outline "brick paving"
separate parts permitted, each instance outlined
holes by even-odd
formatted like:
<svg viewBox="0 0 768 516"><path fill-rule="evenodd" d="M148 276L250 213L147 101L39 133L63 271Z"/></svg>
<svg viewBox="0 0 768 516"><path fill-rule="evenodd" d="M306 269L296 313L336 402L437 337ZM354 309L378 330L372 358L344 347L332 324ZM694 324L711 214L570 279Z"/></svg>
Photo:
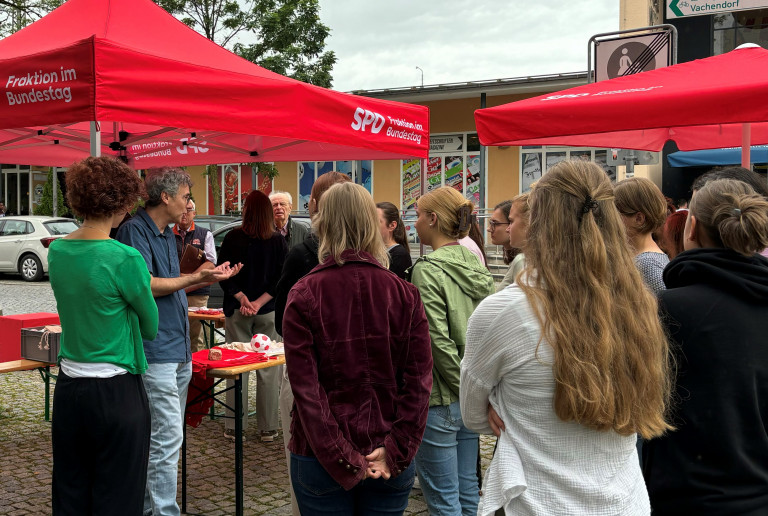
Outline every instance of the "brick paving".
<svg viewBox="0 0 768 516"><path fill-rule="evenodd" d="M0 504L0 515L17 516L34 516L50 514L51 465L52 461L50 424L44 421L44 384L37 370L0 374ZM188 428L188 482L188 514L219 516L234 514L235 499L234 486L234 444L223 436L223 420L206 418L197 429ZM261 443L254 416L251 416L244 444L244 514L249 515L291 515L286 464L283 449L282 435L272 443ZM9 275L0 275L0 307L5 315L43 311L56 312L55 301L48 282L27 283ZM413 489L406 515L427 515L427 510L420 490ZM487 466L496 439L481 437L483 469ZM251 382L250 396L255 396L255 382Z"/></svg>

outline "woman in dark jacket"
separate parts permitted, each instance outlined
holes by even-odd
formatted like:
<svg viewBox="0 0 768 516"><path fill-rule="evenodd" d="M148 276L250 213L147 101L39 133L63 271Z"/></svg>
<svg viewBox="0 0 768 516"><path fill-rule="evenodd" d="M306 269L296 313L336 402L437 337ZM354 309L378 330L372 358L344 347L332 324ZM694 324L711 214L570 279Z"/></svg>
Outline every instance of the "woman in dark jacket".
<svg viewBox="0 0 768 516"><path fill-rule="evenodd" d="M643 453L644 472L654 515L681 514L721 515L766 515L768 505L768 345L768 260L756 253L768 246L768 202L745 183L730 179L710 181L693 196L683 235L685 250L669 263L664 272L665 291L660 292L660 310L677 355L676 393L679 406L674 410L672 423L678 429L663 437L645 442Z"/></svg>
<svg viewBox="0 0 768 516"><path fill-rule="evenodd" d="M234 229L225 236L219 255L219 264L229 260L244 264L240 274L220 283L224 292L223 305L226 322L226 342L249 342L254 334L264 334L274 340L279 338L275 331L274 316L274 294L288 250L287 242L275 229L271 201L262 191L254 190L247 197L244 204L242 227ZM257 422L263 442L273 442L279 428L278 415L278 399L282 370L280 366L257 371ZM228 431L234 431L234 420L228 418L225 423ZM234 402L232 391L228 391L228 405L232 406ZM244 385L243 392L247 393L247 376L243 375ZM248 412L246 409L243 424L244 430ZM247 409L247 398L244 393L244 405Z"/></svg>
<svg viewBox="0 0 768 516"><path fill-rule="evenodd" d="M323 196L318 214L313 223L320 241L319 254L320 264L294 286L289 295L282 326L288 372L295 399L290 440L292 485L302 514L367 514L373 509L403 514L414 479L413 459L419 447L426 423L432 368L428 325L418 290L386 269L389 258L378 230L376 207L369 193L359 185L345 183L332 186Z"/></svg>

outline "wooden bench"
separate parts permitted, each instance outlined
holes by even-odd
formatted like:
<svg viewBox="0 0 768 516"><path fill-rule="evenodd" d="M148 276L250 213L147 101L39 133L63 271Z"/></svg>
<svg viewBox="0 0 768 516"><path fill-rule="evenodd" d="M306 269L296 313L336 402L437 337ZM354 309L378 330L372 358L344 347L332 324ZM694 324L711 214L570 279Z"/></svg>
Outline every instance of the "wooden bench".
<svg viewBox="0 0 768 516"><path fill-rule="evenodd" d="M53 364L31 360L21 359L0 363L0 373L6 373L18 371L24 371L37 369L41 376L45 384L45 406L44 413L45 421L50 421L50 378L56 379L56 375L54 375L50 372L50 368Z"/></svg>

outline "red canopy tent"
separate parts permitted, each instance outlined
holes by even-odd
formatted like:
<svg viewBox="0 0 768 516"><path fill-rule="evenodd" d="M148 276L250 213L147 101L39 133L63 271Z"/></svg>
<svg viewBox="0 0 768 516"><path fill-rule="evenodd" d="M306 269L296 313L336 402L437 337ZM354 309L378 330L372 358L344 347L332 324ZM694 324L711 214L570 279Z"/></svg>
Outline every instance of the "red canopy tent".
<svg viewBox="0 0 768 516"><path fill-rule="evenodd" d="M555 145L613 147L654 151L659 151L668 140L674 140L681 150L695 150L744 145L749 163L748 154L750 144L768 144L768 50L755 46L733 50L725 54L637 74L594 83L499 106L476 111L475 116L479 137L483 145Z"/></svg>
<svg viewBox="0 0 768 516"><path fill-rule="evenodd" d="M360 97L313 86L270 72L235 55L199 35L149 0L70 0L47 16L0 42L0 163L65 166L92 153L121 155L134 167L264 161L385 159L428 156L429 114L426 107Z"/></svg>

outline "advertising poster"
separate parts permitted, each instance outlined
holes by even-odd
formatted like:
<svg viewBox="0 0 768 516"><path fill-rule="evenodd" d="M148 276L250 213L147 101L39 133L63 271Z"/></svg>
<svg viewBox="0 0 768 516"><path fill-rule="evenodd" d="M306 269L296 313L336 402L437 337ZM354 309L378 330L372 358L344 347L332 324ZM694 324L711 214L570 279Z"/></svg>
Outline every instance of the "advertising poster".
<svg viewBox="0 0 768 516"><path fill-rule="evenodd" d="M307 212L311 191L315 178L315 162L299 162L299 193L298 206L295 201L293 208L295 210Z"/></svg>
<svg viewBox="0 0 768 516"><path fill-rule="evenodd" d="M532 183L539 180L542 176L541 157L541 153L523 153L522 158L522 187L521 189L523 193L530 191Z"/></svg>
<svg viewBox="0 0 768 516"><path fill-rule="evenodd" d="M317 172L316 176L318 177L323 174L334 170L334 161L326 161L324 162L317 162Z"/></svg>
<svg viewBox="0 0 768 516"><path fill-rule="evenodd" d="M412 159L408 160L402 160L402 190L403 194L402 205L402 210L411 209L416 202L420 194L420 180L421 168L419 159Z"/></svg>
<svg viewBox="0 0 768 516"><path fill-rule="evenodd" d="M340 173L345 174L354 182L354 168L355 161L337 161L335 171Z"/></svg>
<svg viewBox="0 0 768 516"><path fill-rule="evenodd" d="M253 171L251 165L240 165L240 183L241 199L236 211L242 212L245 200L250 193L254 188L252 181L252 175ZM258 176L257 178L257 187L258 185Z"/></svg>
<svg viewBox="0 0 768 516"><path fill-rule="evenodd" d="M476 208L480 206L480 189L481 185L480 176L480 155L467 155L466 174L466 186L465 197L473 202Z"/></svg>
<svg viewBox="0 0 768 516"><path fill-rule="evenodd" d="M272 192L272 180L268 177L264 176L260 171L257 175L258 189L268 195Z"/></svg>
<svg viewBox="0 0 768 516"><path fill-rule="evenodd" d="M32 211L40 204L44 187L47 181L47 173L34 172L32 175L32 189L33 193L32 198L32 206L30 211Z"/></svg>
<svg viewBox="0 0 768 516"><path fill-rule="evenodd" d="M429 191L442 187L442 157L429 157L427 164L427 172L426 176L427 183L426 190Z"/></svg>
<svg viewBox="0 0 768 516"><path fill-rule="evenodd" d="M566 152L547 152L546 157L546 170L548 170L556 164L567 159Z"/></svg>
<svg viewBox="0 0 768 516"><path fill-rule="evenodd" d="M370 192L372 192L372 160L361 160L360 163L360 169L358 172L360 175L360 184L364 187Z"/></svg>
<svg viewBox="0 0 768 516"><path fill-rule="evenodd" d="M222 197L224 205L223 213L227 214L240 211L239 182L239 165L225 165L219 167L220 175L222 181L221 186Z"/></svg>
<svg viewBox="0 0 768 516"><path fill-rule="evenodd" d="M445 186L449 186L463 193L463 156L449 156L445 158Z"/></svg>

